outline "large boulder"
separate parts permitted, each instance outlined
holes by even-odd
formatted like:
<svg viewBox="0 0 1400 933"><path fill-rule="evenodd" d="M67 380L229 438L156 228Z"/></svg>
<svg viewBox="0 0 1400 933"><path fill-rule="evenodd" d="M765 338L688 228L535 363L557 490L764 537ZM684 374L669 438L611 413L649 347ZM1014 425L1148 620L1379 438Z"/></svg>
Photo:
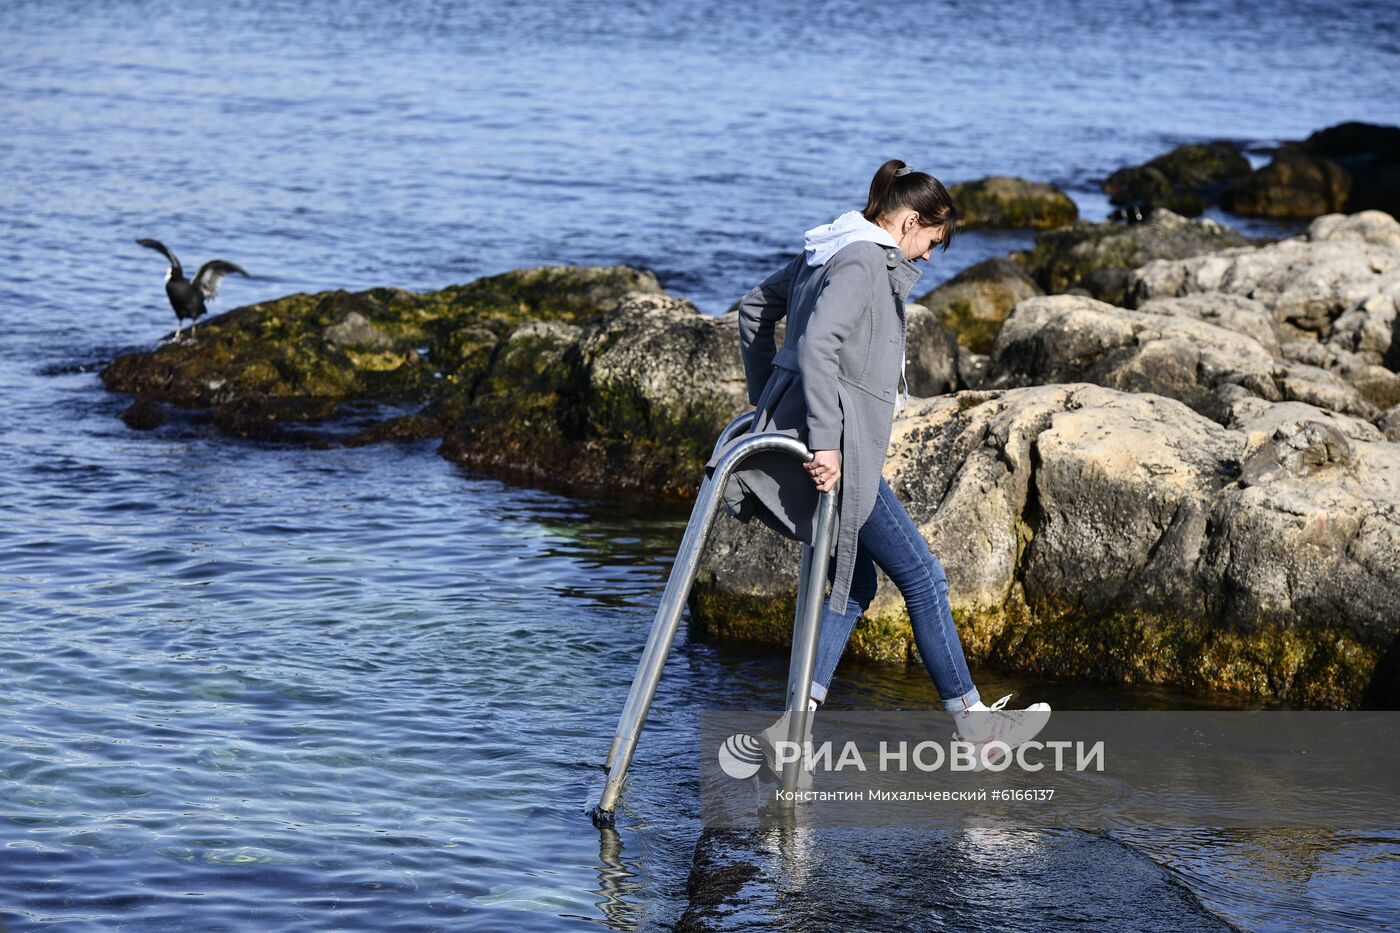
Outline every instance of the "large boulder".
<svg viewBox="0 0 1400 933"><path fill-rule="evenodd" d="M1285 143L1276 150L1273 160L1226 190L1220 201L1225 208L1244 215L1309 218L1328 213L1379 210L1400 215L1400 127L1348 122L1317 131L1303 141Z"/></svg>
<svg viewBox="0 0 1400 933"><path fill-rule="evenodd" d="M949 192L958 208L964 225L970 227L982 226L1048 228L1070 223L1077 218L1078 212L1074 202L1060 189L1054 185L1006 176L990 176L982 179L953 185Z"/></svg>
<svg viewBox="0 0 1400 933"><path fill-rule="evenodd" d="M201 323L197 338L122 355L102 370L102 380L113 391L144 393L181 407L212 409L215 422L235 434L278 436L288 422L323 421L336 415L345 403L419 401L467 389L489 368L496 345L521 323L530 319L572 321L600 313L629 291L661 291L652 273L623 266L608 268L553 266L515 271L430 293L414 293L394 288L302 294L234 309Z"/></svg>
<svg viewBox="0 0 1400 933"><path fill-rule="evenodd" d="M1400 214L1400 127L1348 122L1314 132L1301 145L1309 152L1329 159L1343 167L1352 177L1351 194L1345 210L1352 213L1368 210L1380 210L1395 216Z"/></svg>
<svg viewBox="0 0 1400 933"><path fill-rule="evenodd" d="M976 392L920 401L897 421L884 474L948 572L953 610L972 660L1048 675L1226 690L1319 705L1352 706L1364 695L1400 624L1400 461L1396 445L1357 437L1294 402L1275 417L1268 407L1234 431L1201 416L1174 400L1078 383ZM781 643L789 636L797 551L790 542L754 541L747 527L723 522L706 554L691 613L700 630ZM850 642L855 656L917 656L899 593L882 575L880 593Z"/></svg>
<svg viewBox="0 0 1400 933"><path fill-rule="evenodd" d="M954 336L944 326L934 312L917 302L905 305L906 317L905 355L907 362L905 371L908 393L922 397L938 395L958 389L961 385L958 346Z"/></svg>
<svg viewBox="0 0 1400 933"><path fill-rule="evenodd" d="M1235 231L1207 219L1193 221L1160 208L1153 210L1144 222L1136 224L1077 222L1069 227L1040 233L1032 250L1011 254L1046 293L1057 294L1075 289L1103 301L1116 304L1124 302L1130 272L1154 259L1178 259L1245 245L1250 241Z"/></svg>
<svg viewBox="0 0 1400 933"><path fill-rule="evenodd" d="M1205 301L1245 298L1270 313L1279 342L1279 354L1294 370L1294 383L1333 384L1318 372L1328 373L1356 391L1371 406L1381 410L1400 402L1400 338L1400 224L1387 214L1371 210L1353 215L1326 215L1313 221L1305 233L1258 248L1239 248L1178 260L1150 261L1129 275L1127 302L1143 310L1159 299L1199 296ZM1350 402L1344 410L1361 410Z"/></svg>
<svg viewBox="0 0 1400 933"><path fill-rule="evenodd" d="M1233 143L1219 141L1182 145L1141 165L1127 167L1113 172L1101 185L1114 205L1136 204L1148 207L1162 207L1184 216L1197 216L1231 184L1248 176L1251 170L1250 163Z"/></svg>
<svg viewBox="0 0 1400 933"><path fill-rule="evenodd" d="M1029 299L1018 304L999 335L984 385L993 388L1083 381L1131 392L1150 392L1179 400L1204 415L1221 421L1225 405L1216 390L1222 386L1241 386L1275 400L1282 398L1274 384L1275 360L1266 348L1251 337L1190 316L1130 311L1080 296L1062 295Z"/></svg>
<svg viewBox="0 0 1400 933"><path fill-rule="evenodd" d="M943 326L955 336L957 344L979 354L989 353L1003 321L1018 301L1045 293L1018 264L1002 257L995 257L966 268L919 299L918 303L932 311Z"/></svg>
<svg viewBox="0 0 1400 933"><path fill-rule="evenodd" d="M1311 153L1299 146L1286 144L1277 150L1272 161L1225 191L1220 202L1226 210L1243 215L1288 218L1307 218L1345 210L1351 193L1352 182L1349 173L1331 159Z"/></svg>

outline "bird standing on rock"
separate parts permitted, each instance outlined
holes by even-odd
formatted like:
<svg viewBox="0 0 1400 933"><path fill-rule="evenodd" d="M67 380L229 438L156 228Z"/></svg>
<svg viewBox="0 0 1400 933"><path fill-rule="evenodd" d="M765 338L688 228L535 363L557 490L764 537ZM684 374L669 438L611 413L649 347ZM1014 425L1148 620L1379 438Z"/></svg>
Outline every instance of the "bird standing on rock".
<svg viewBox="0 0 1400 933"><path fill-rule="evenodd" d="M191 319L190 336L193 340L196 319L205 313L206 302L216 298L221 280L232 272L249 278L248 273L236 264L220 259L211 260L200 267L192 282L185 278L179 260L164 244L152 239L136 239L137 244L162 253L170 263L165 282L167 296L177 316L177 330L171 342L180 340L184 319Z"/></svg>

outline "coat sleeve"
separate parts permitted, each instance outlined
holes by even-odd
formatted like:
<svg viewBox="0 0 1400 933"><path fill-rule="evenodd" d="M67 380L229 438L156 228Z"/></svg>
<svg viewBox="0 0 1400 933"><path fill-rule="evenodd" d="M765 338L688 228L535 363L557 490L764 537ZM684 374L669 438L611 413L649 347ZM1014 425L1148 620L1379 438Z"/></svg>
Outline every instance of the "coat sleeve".
<svg viewBox="0 0 1400 933"><path fill-rule="evenodd" d="M797 346L797 350L807 411L808 447L814 451L839 449L843 430L843 416L839 402L838 381L840 348L872 302L874 285L870 264L864 260L860 248L844 248L829 260L830 269Z"/></svg>
<svg viewBox="0 0 1400 933"><path fill-rule="evenodd" d="M747 293L739 302L740 346L745 372L750 405L756 405L769 379L776 350L775 333L776 323L787 314L791 281L804 255L800 254Z"/></svg>

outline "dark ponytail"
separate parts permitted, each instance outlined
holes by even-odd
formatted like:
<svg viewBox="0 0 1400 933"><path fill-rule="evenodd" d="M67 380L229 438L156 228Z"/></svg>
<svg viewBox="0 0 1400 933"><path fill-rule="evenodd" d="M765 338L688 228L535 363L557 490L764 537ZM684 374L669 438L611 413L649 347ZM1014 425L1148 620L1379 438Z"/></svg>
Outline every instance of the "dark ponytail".
<svg viewBox="0 0 1400 933"><path fill-rule="evenodd" d="M944 226L946 230L941 246L946 252L958 231L959 213L948 192L938 179L926 173L910 170L902 160L893 159L884 163L877 171L871 183L867 205L862 213L865 219L873 223L881 216L906 208L916 211L923 226ZM898 170L906 170L897 175Z"/></svg>

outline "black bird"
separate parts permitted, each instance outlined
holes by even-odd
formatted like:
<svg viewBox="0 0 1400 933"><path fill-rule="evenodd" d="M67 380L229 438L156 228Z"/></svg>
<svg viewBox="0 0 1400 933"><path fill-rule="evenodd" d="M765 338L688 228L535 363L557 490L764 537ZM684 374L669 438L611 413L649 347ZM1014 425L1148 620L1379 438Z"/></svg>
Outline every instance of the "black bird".
<svg viewBox="0 0 1400 933"><path fill-rule="evenodd" d="M191 338L193 338L196 319L205 313L206 302L216 298L220 283L227 274L234 273L247 277L248 273L236 264L220 259L211 260L200 267L192 282L186 280L179 260L164 244L152 239L136 239L137 244L162 253L170 263L165 282L167 296L177 316L177 330L172 340L176 341L180 339L184 319L191 319Z"/></svg>

